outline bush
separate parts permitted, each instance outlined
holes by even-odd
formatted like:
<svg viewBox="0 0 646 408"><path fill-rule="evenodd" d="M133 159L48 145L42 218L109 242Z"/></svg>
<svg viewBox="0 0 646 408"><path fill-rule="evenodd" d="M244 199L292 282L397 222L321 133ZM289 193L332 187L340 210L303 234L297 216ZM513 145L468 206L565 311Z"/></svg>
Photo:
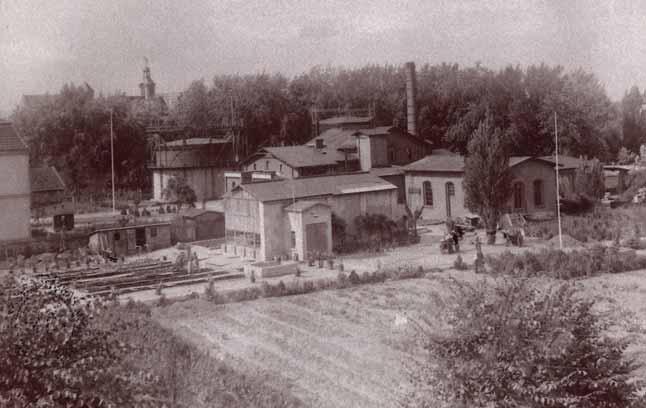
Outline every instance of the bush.
<svg viewBox="0 0 646 408"><path fill-rule="evenodd" d="M361 283L361 280L355 271L356 270L352 270L350 273L348 278L350 283L353 285L356 285Z"/></svg>
<svg viewBox="0 0 646 408"><path fill-rule="evenodd" d="M428 403L439 396L452 406L547 407L638 407L637 394L639 385L630 380L637 365L623 357L628 342L602 336L607 326L592 313L593 301L583 299L567 284L539 287L522 278L494 284L483 281L472 284L452 281L450 302L452 306L446 322L452 329L448 332L429 329L421 331L432 359L425 366L417 381L428 382L427 374L438 384L431 390L418 392L412 399Z"/></svg>
<svg viewBox="0 0 646 408"><path fill-rule="evenodd" d="M346 274L343 272L339 272L337 276L336 282L338 288L344 288L348 286L349 284L348 278Z"/></svg>
<svg viewBox="0 0 646 408"><path fill-rule="evenodd" d="M620 252L618 248L596 245L590 249L582 250L575 250L568 252L552 249L544 249L536 253L527 251L522 254L513 254L507 251L497 256L487 256L486 261L490 267L490 273L497 274L512 275L530 277L543 275L561 279L568 279L584 277L604 273L616 273L646 268L646 257L636 254L633 250Z"/></svg>

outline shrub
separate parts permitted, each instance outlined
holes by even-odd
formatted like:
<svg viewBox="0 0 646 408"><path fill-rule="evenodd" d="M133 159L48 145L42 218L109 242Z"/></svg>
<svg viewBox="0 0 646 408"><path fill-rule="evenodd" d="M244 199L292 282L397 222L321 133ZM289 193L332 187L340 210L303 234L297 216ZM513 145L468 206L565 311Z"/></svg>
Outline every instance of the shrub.
<svg viewBox="0 0 646 408"><path fill-rule="evenodd" d="M428 381L427 374L437 382L433 389L416 393L414 399L427 402L439 396L452 406L549 407L617 407L640 406L636 400L639 385L630 381L636 365L623 356L628 342L602 336L607 326L592 313L593 301L582 299L568 283L541 288L524 279L509 279L495 285L484 281L473 284L451 281L450 312L445 314L450 331L419 329L434 360L424 366L416 381Z"/></svg>
<svg viewBox="0 0 646 408"><path fill-rule="evenodd" d="M343 288L347 287L349 283L347 275L343 272L339 272L336 280L338 289L339 288Z"/></svg>
<svg viewBox="0 0 646 408"><path fill-rule="evenodd" d="M356 285L361 283L361 280L355 270L352 270L349 275L348 277L349 281L352 285Z"/></svg>
<svg viewBox="0 0 646 408"><path fill-rule="evenodd" d="M638 255L633 251L624 251L620 253L618 247L607 247L600 245L584 250L574 250L569 252L553 249L545 249L535 253L527 251L521 254L513 254L507 251L497 256L487 256L486 261L490 267L490 272L494 274L513 275L529 277L545 275L561 279L568 279L584 277L602 273L615 273L646 268L646 257Z"/></svg>

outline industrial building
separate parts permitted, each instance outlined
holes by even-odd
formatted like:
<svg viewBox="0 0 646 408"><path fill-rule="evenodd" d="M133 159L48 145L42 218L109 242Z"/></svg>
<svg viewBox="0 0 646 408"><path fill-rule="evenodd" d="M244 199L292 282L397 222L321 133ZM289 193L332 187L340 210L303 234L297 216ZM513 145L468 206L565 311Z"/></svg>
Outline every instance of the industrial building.
<svg viewBox="0 0 646 408"><path fill-rule="evenodd" d="M405 207L397 201L397 187L381 178L366 172L321 177L301 178L241 184L225 195L225 219L227 244L241 248L239 253L250 255L259 260L267 260L277 256L292 256L296 254L302 260L310 252L330 252L332 247L331 224L332 214L345 221L347 227L346 232L353 235L356 231L354 221L357 216L369 214L382 214L393 220L399 220L405 213Z"/></svg>
<svg viewBox="0 0 646 408"><path fill-rule="evenodd" d="M0 241L22 240L30 238L31 196L29 153L28 147L24 141L18 134L10 122L0 122Z"/></svg>
<svg viewBox="0 0 646 408"><path fill-rule="evenodd" d="M192 187L196 194L198 203L202 203L207 200L220 198L225 191L224 178L225 172L236 169L236 163L232 159L232 141L230 136L223 138L198 138L182 139L166 142L160 140L153 148L153 157L148 166L152 171L153 183L153 194L154 200L164 202L163 190L168 186L168 180L172 177L181 177L185 179L188 185Z"/></svg>
<svg viewBox="0 0 646 408"><path fill-rule="evenodd" d="M463 183L465 164L464 156L441 154L428 156L404 167L408 206L413 210L422 209L421 219L436 220L442 220L470 215L469 211L466 207ZM517 212L525 214L552 213L556 210L556 174L553 162L544 158L523 156L510 158L509 164L513 176L512 193L505 212Z"/></svg>

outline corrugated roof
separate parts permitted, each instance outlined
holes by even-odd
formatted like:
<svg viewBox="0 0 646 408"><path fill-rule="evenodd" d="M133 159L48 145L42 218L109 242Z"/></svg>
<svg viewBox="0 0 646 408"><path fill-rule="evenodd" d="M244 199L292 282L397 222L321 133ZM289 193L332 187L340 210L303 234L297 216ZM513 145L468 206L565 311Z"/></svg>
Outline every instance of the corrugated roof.
<svg viewBox="0 0 646 408"><path fill-rule="evenodd" d="M294 199L341 194L348 194L360 191L348 191L352 189L371 187L388 190L397 189L394 185L376 176L366 173L353 173L340 175L320 177L300 178L289 180L284 180L243 184L238 187L246 191L258 200L263 202L290 199Z"/></svg>
<svg viewBox="0 0 646 408"><path fill-rule="evenodd" d="M61 191L65 190L65 185L63 180L60 175L54 167L48 167L43 167L30 168L31 191L34 192Z"/></svg>
<svg viewBox="0 0 646 408"><path fill-rule="evenodd" d="M15 130L11 122L0 122L0 151L28 151L28 146Z"/></svg>
<svg viewBox="0 0 646 408"><path fill-rule="evenodd" d="M286 211L297 212L302 212L308 209L317 205L322 205L328 207L330 206L326 203L318 201L302 200L294 203L285 208Z"/></svg>
<svg viewBox="0 0 646 408"><path fill-rule="evenodd" d="M371 117L347 116L339 116L330 118L327 119L319 120L319 124L330 125L353 124L359 123L357 124L367 123L371 122L373 118Z"/></svg>
<svg viewBox="0 0 646 408"><path fill-rule="evenodd" d="M300 145L300 146L269 147L262 149L277 159L294 168L317 166L334 165L344 160L344 155L335 149L326 148L319 150L313 147Z"/></svg>

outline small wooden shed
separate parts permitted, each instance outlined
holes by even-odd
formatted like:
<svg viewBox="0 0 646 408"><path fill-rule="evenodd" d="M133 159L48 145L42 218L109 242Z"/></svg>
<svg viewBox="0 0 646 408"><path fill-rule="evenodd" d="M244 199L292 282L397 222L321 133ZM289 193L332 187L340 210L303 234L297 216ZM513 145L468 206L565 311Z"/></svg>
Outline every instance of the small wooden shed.
<svg viewBox="0 0 646 408"><path fill-rule="evenodd" d="M173 241L187 242L221 238L225 236L225 230L224 213L205 209L189 209L179 214L173 222Z"/></svg>
<svg viewBox="0 0 646 408"><path fill-rule="evenodd" d="M157 223L155 224L139 225L131 225L123 227L116 227L97 230L90 234L89 241L89 248L98 253L108 252L115 256L123 256L136 253L141 250L154 250L171 247L171 223Z"/></svg>

